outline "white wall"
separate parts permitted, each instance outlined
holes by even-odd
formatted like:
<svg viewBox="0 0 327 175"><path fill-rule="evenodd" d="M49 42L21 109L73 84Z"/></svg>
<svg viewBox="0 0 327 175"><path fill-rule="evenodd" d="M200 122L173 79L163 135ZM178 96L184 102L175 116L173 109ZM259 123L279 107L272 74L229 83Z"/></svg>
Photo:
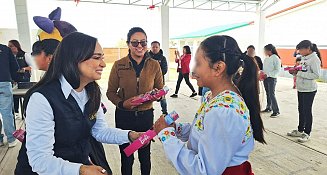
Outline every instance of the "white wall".
<svg viewBox="0 0 327 175"><path fill-rule="evenodd" d="M289 13L285 13L279 16L273 17L266 22L266 39L267 43L272 43L276 45L290 45L295 46L302 40L307 39L319 45L327 45L327 36L326 32L327 28L327 1L317 4L313 4L313 5L298 9Z"/></svg>

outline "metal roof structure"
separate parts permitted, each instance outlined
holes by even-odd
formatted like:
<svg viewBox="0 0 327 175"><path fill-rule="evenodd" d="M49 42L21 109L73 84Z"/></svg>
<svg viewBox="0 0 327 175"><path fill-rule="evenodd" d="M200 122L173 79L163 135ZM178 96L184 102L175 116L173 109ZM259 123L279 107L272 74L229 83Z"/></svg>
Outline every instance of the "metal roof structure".
<svg viewBox="0 0 327 175"><path fill-rule="evenodd" d="M154 6L158 6L165 5L171 8L190 9L202 10L225 11L249 12L257 12L257 7L261 7L261 10L265 10L272 6L280 0L79 0L79 2L101 3L106 4L128 5L141 6L148 6L146 7ZM70 0L59 0L62 1L72 1Z"/></svg>

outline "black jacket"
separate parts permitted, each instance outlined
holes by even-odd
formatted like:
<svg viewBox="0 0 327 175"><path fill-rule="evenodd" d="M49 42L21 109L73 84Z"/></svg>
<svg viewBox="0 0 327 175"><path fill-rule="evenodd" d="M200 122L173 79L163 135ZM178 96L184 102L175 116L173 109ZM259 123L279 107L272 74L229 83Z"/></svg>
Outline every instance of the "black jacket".
<svg viewBox="0 0 327 175"><path fill-rule="evenodd" d="M160 65L162 72L163 76L164 75L166 74L168 70L167 61L165 57L164 55L163 57L163 51L161 50L160 49L159 53L155 54L151 51L149 53L151 57L152 58L158 61Z"/></svg>
<svg viewBox="0 0 327 175"><path fill-rule="evenodd" d="M255 56L254 58L259 68L259 70L263 70L263 64L262 60L259 56Z"/></svg>
<svg viewBox="0 0 327 175"><path fill-rule="evenodd" d="M17 77L17 72L19 68L15 58L13 54L10 49L7 46L0 44L0 82L11 82L12 80L16 81Z"/></svg>

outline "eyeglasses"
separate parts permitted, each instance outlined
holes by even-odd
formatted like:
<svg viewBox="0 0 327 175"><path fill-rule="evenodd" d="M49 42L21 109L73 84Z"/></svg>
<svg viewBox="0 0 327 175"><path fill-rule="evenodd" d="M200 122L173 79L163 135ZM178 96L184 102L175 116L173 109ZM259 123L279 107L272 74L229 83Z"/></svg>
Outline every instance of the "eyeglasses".
<svg viewBox="0 0 327 175"><path fill-rule="evenodd" d="M147 41L132 41L130 42L133 47L138 47L138 46L140 43L142 47L148 46L147 45Z"/></svg>

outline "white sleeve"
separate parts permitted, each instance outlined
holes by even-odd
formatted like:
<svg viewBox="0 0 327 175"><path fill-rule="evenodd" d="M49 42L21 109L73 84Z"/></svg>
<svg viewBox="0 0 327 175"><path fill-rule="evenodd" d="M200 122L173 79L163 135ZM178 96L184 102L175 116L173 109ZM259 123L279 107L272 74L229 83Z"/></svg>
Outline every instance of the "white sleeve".
<svg viewBox="0 0 327 175"><path fill-rule="evenodd" d="M29 100L26 111L26 146L28 159L33 171L41 175L64 175L68 174L75 175L79 175L79 171L81 164L73 163L54 156L54 146L55 141L54 132L55 123L52 109L49 103L45 97L41 94L36 92L32 94Z"/></svg>
<svg viewBox="0 0 327 175"><path fill-rule="evenodd" d="M194 174L201 175L222 174L229 164L242 143L245 133L242 123L239 116L235 116L236 114L230 110L226 110L223 108L214 108L206 114L206 119L204 122L205 129L198 136L200 140L197 146L197 151L189 149L183 142L174 136L174 128L167 128L159 133L158 135L163 144L166 155L173 164L179 173L183 175Z"/></svg>
<svg viewBox="0 0 327 175"><path fill-rule="evenodd" d="M25 60L28 65L29 66L33 68L34 67L33 64L34 66L33 62L34 63L30 54L29 53L25 53Z"/></svg>
<svg viewBox="0 0 327 175"><path fill-rule="evenodd" d="M100 107L97 113L96 123L93 125L92 130L92 136L98 141L103 143L112 144L118 144L120 145L129 142L128 135L129 130L123 130L116 128L109 128L107 123L105 120L105 116L103 112L103 110L100 105Z"/></svg>

